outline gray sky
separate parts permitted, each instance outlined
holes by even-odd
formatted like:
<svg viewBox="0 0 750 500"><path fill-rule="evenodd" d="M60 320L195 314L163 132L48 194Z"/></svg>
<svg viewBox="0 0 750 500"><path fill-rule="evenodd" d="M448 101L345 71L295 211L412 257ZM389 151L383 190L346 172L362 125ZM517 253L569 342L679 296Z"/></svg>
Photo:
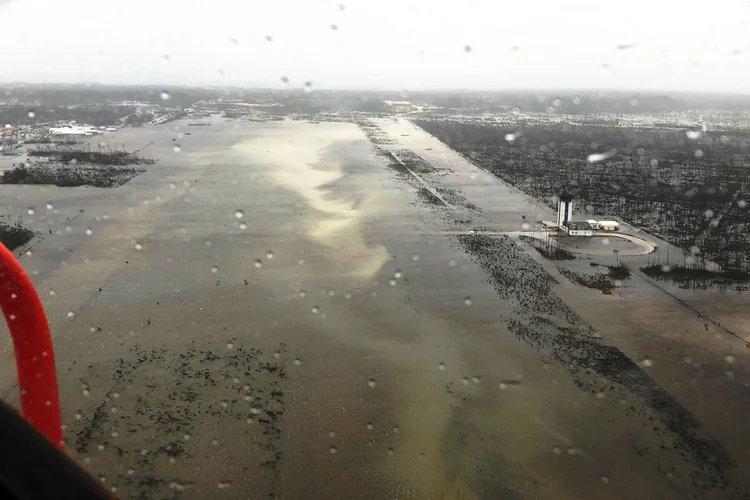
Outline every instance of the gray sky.
<svg viewBox="0 0 750 500"><path fill-rule="evenodd" d="M712 3L677 0L478 0L474 1L418 0L285 0L251 1L210 0L194 4L180 0L11 0L0 4L5 44L2 77L6 81L131 83L266 86L280 87L284 75L295 88L310 80L316 88L366 88L421 89L462 88L485 89L550 88L750 92L750 2L746 0L718 0Z"/></svg>

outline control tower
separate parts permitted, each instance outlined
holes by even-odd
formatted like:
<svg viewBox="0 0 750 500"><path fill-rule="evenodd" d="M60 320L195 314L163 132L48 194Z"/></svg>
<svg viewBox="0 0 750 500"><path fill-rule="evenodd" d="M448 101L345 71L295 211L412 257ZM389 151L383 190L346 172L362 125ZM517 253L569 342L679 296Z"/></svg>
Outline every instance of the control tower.
<svg viewBox="0 0 750 500"><path fill-rule="evenodd" d="M558 228L562 228L566 222L572 220L573 210L573 194L563 192L559 196L558 209L557 224Z"/></svg>

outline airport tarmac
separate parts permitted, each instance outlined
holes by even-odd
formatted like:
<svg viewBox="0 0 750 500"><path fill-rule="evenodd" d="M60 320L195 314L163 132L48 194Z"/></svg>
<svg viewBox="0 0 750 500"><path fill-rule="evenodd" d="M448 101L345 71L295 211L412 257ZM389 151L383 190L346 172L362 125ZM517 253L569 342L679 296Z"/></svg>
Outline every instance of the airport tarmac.
<svg viewBox="0 0 750 500"><path fill-rule="evenodd" d="M609 323L600 313L598 326L585 316L587 295L563 296L574 287L547 281L548 267L505 236L451 235L456 228L517 231L523 219L550 218L549 210L461 158L429 135L412 132L398 148L410 148L438 167L439 175L423 179L460 192L479 209L452 211L420 202L416 188L387 166L357 125L346 123L249 123L219 120L179 139L179 152L174 149L176 135L187 130L186 121L118 131L111 139L159 160L119 189L4 186L3 206L41 235L18 252L45 303L55 343L67 446L73 456L123 498L463 498L742 498L749 482L737 465L746 459L726 450L731 430L718 439L693 414L682 392L676 398L670 385L680 383L665 366L648 364L648 343L621 341L627 334L612 327L612 338L599 334ZM732 356L737 379L723 378L719 388L738 398L737 411L748 408L740 385L749 359L741 350ZM6 340L1 377L5 398L14 401L12 349ZM378 121L393 137L404 123ZM680 344L683 349L700 351L700 345ZM659 344L654 355L670 348Z"/></svg>

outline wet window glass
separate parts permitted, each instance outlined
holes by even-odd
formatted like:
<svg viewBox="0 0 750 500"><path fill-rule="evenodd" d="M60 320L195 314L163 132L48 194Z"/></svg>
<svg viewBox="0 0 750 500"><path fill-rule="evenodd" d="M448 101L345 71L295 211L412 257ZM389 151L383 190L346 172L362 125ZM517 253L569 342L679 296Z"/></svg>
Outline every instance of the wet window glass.
<svg viewBox="0 0 750 500"><path fill-rule="evenodd" d="M38 477L73 478L55 491L85 483L120 498L409 498L746 498L750 491L747 418L750 414L750 149L750 5L743 0L701 6L670 2L532 1L237 2L226 0L192 6L182 2L0 1L5 43L0 100L0 243L0 303L3 309L0 423L6 421L2 463L52 463ZM0 470L0 485L36 484L19 468Z"/></svg>

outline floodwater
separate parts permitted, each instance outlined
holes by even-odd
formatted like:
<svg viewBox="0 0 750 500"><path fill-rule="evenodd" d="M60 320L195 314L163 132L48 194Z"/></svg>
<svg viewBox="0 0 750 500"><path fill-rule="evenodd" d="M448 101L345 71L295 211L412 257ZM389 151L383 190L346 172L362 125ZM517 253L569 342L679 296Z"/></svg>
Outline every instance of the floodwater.
<svg viewBox="0 0 750 500"><path fill-rule="evenodd" d="M600 339L608 323L601 312L588 318L591 302L569 294L576 287L546 284L547 267L506 237L457 238L445 229L518 230L522 220L549 217L548 210L475 167L408 123L378 122L389 135L410 141L388 147L412 149L439 169L421 180L467 198L477 209L434 207L420 202L416 188L388 166L356 125L343 123L248 123L217 121L180 139L180 152L173 150L176 124L118 131L114 140L160 159L149 170L118 189L7 187L9 209L41 234L21 257L44 300L55 342L67 446L71 454L122 498L462 498L740 498L748 482L726 450L732 427L718 441L685 407L688 398L672 396L675 380L658 371L657 381L643 362L649 343L620 342L623 332ZM10 347L5 345L4 398L15 400ZM719 387L726 395L739 393L732 380ZM735 369L748 365L747 355L736 354Z"/></svg>

